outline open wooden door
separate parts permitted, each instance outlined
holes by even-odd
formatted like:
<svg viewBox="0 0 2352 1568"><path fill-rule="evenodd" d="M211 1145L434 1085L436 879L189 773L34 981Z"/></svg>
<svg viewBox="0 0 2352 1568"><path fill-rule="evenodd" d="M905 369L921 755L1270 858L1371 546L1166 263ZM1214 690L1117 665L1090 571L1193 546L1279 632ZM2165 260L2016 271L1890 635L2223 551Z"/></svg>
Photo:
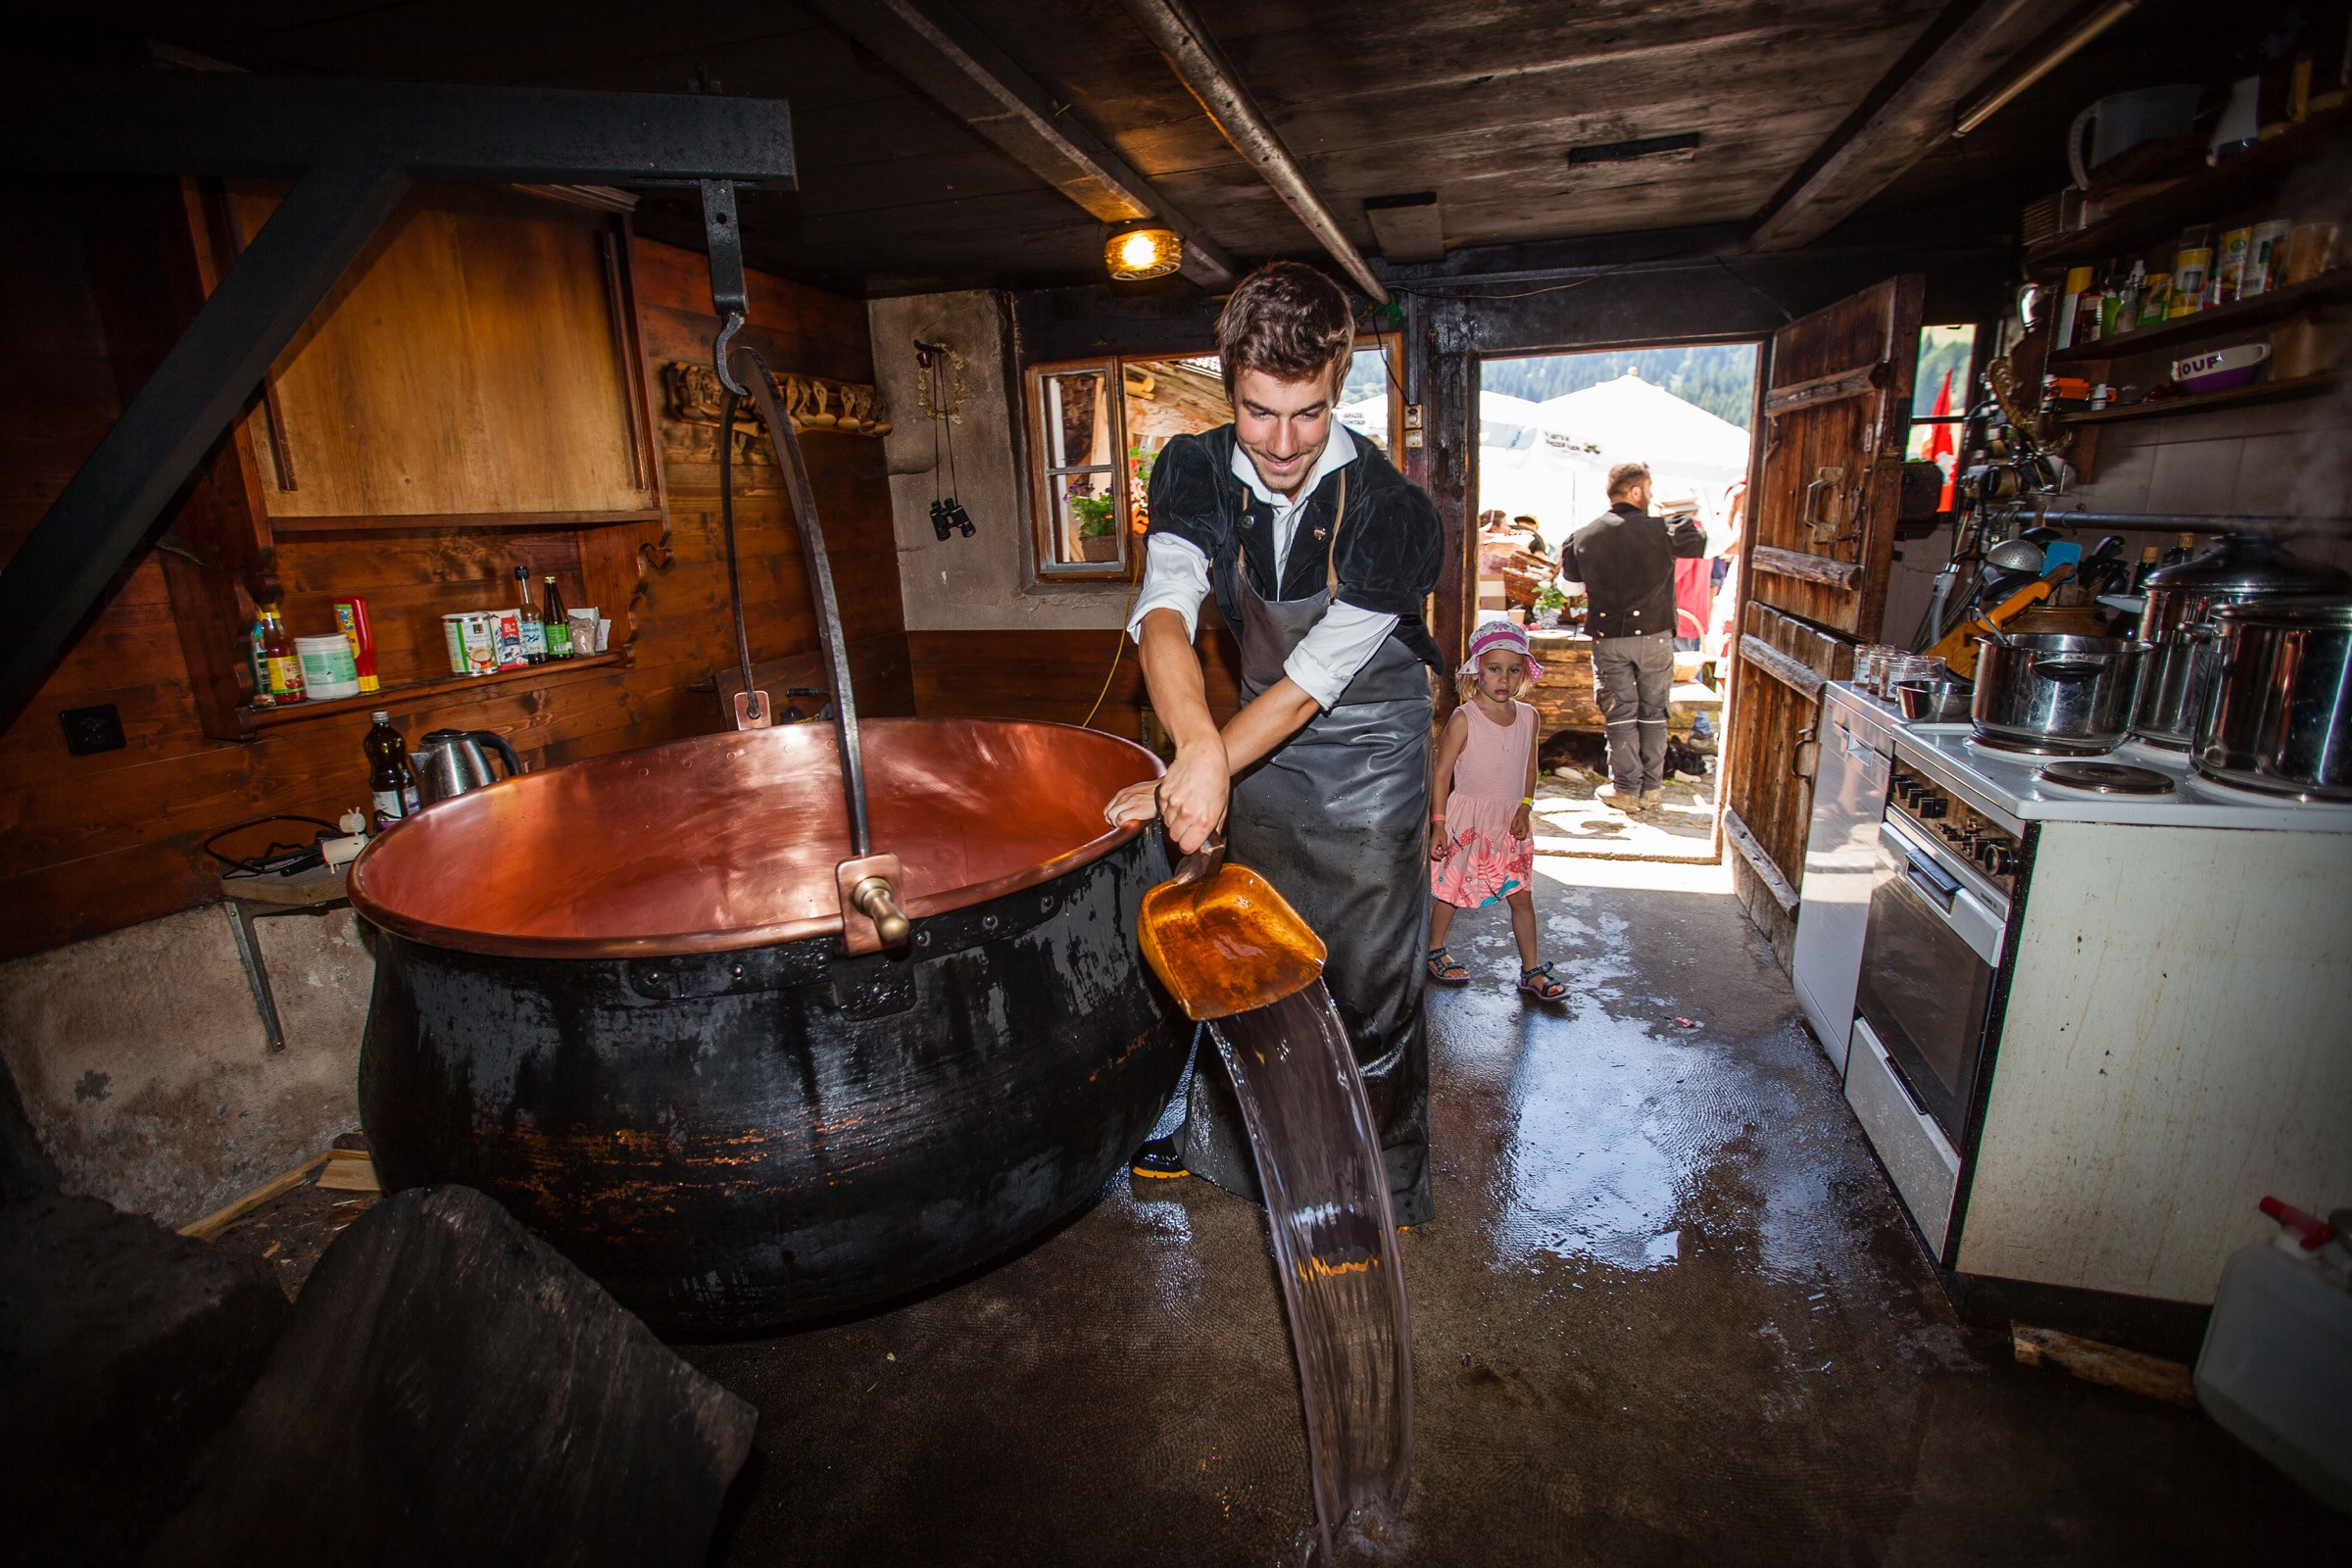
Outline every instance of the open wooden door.
<svg viewBox="0 0 2352 1568"><path fill-rule="evenodd" d="M1815 739L1824 684L1850 676L1856 644L1878 639L1892 557L1924 296L1922 277L1897 276L1791 323L1775 335L1763 411L1765 442L1757 490L1749 514L1726 746L1724 821L1737 892L1787 968L1790 957L1810 809Z"/></svg>

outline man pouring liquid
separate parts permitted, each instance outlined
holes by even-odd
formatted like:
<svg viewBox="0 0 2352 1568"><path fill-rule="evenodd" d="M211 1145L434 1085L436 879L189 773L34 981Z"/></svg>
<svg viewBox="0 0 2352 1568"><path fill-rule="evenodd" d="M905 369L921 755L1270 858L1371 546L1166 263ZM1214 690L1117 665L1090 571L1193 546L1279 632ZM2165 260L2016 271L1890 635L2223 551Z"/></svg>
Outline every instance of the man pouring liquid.
<svg viewBox="0 0 2352 1568"><path fill-rule="evenodd" d="M1234 422L1168 442L1152 466L1145 573L1131 620L1152 706L1178 747L1165 778L1124 789L1104 809L1114 823L1162 815L1176 849L1188 854L1223 822L1231 859L1266 875L1329 948L1324 977L1350 1038L1377 1124L1398 1224L1429 1218L1428 1074L1421 956L1428 915L1427 847L1432 693L1427 671L1446 667L1419 615L1438 575L1443 544L1434 503L1367 443L1356 442L1333 416L1353 347L1352 314L1339 286L1305 265L1280 262L1250 275L1230 298L1218 324L1218 350ZM1257 1196L1253 1161L1229 1084L1218 1071L1194 1074L1182 1127L1138 1152L1139 1174L1197 1174L1244 1196ZM1210 716L1195 639L1200 605L1212 593L1241 649L1243 710L1221 730Z"/></svg>

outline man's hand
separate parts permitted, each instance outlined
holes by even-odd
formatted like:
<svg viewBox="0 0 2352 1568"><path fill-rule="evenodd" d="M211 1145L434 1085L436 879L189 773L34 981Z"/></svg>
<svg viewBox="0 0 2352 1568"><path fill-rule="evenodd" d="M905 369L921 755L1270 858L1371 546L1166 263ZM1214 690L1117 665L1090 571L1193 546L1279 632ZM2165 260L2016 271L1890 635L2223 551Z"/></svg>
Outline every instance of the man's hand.
<svg viewBox="0 0 2352 1568"><path fill-rule="evenodd" d="M1230 776L1226 751L1221 740L1206 740L1189 747L1180 747L1176 760L1158 785L1158 809L1180 853L1190 854L1223 823L1229 804Z"/></svg>
<svg viewBox="0 0 2352 1568"><path fill-rule="evenodd" d="M1180 751L1176 762L1161 779L1141 781L1122 790L1104 807L1104 818L1114 825L1165 816L1167 830L1181 853L1190 854L1224 820L1230 785L1221 743L1212 743Z"/></svg>

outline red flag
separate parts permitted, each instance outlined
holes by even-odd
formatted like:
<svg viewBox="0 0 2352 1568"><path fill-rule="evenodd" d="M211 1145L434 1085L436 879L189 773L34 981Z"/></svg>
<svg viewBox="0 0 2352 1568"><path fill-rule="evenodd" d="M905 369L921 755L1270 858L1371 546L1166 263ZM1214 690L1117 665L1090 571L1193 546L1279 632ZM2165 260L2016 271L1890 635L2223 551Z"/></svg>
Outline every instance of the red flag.
<svg viewBox="0 0 2352 1568"><path fill-rule="evenodd" d="M1953 424L1937 423L1932 427L1925 449L1926 459L1936 462L1945 473L1937 510L1953 512L1956 466L1956 447ZM1951 404L1953 369L1946 368L1931 415L1947 417L1952 413Z"/></svg>

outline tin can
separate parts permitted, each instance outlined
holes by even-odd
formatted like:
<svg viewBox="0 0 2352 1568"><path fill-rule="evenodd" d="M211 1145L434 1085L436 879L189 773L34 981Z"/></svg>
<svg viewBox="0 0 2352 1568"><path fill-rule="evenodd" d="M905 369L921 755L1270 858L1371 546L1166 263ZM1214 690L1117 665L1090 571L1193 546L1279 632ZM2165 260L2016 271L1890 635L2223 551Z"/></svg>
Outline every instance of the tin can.
<svg viewBox="0 0 2352 1568"><path fill-rule="evenodd" d="M461 624L467 674L489 674L498 667L495 615L486 612L474 612L463 615Z"/></svg>
<svg viewBox="0 0 2352 1568"><path fill-rule="evenodd" d="M523 643L518 611L509 610L489 612L493 623L496 669L526 668L528 662Z"/></svg>
<svg viewBox="0 0 2352 1568"><path fill-rule="evenodd" d="M2283 287L2286 242L2293 226L2288 220L2275 220L2253 225L2250 250L2239 292L2242 299Z"/></svg>
<svg viewBox="0 0 2352 1568"><path fill-rule="evenodd" d="M463 627L466 612L449 612L442 616L448 658L452 673L465 674L469 672Z"/></svg>

